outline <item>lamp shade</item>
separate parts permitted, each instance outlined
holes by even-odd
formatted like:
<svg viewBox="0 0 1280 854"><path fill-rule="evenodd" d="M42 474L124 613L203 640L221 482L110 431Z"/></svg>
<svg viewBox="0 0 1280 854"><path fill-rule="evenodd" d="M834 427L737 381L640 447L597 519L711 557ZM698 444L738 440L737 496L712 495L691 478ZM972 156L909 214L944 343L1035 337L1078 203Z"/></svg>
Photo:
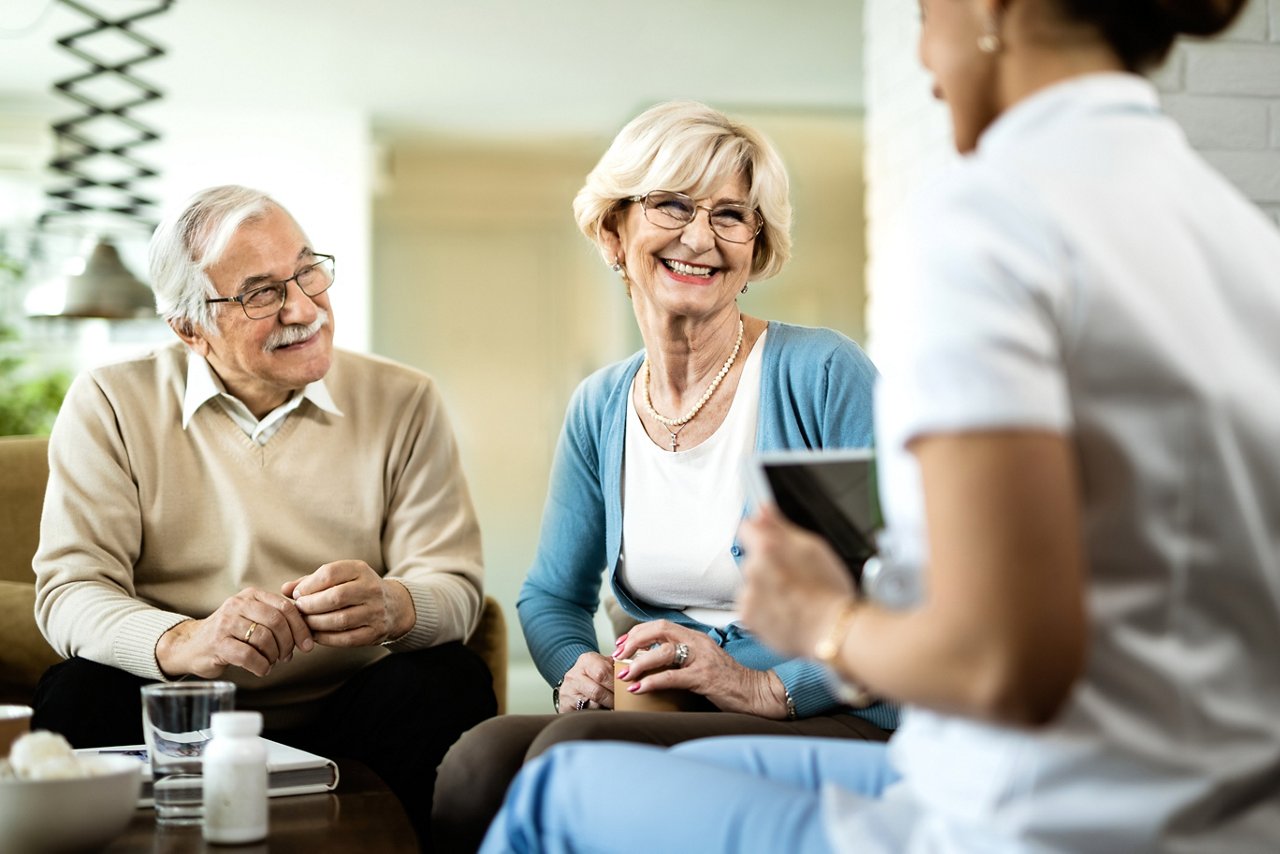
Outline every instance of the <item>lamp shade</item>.
<svg viewBox="0 0 1280 854"><path fill-rule="evenodd" d="M57 314L64 317L126 319L155 316L154 293L125 267L114 245L106 240L100 240L94 247L82 273L67 278L64 305Z"/></svg>

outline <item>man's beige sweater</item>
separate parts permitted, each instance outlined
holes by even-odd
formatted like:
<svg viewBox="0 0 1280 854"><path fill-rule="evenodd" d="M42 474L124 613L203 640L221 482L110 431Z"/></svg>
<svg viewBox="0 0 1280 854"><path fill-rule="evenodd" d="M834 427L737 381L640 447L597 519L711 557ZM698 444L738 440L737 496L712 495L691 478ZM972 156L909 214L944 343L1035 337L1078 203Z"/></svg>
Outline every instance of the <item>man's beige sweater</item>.
<svg viewBox="0 0 1280 854"><path fill-rule="evenodd" d="M60 655L85 657L147 678L162 679L154 653L161 634L188 617L203 618L244 587L279 592L281 584L338 559L362 559L380 574L403 581L416 607L416 626L389 649L416 649L466 637L478 621L482 600L481 539L450 426L432 379L417 371L374 357L338 351L324 382L342 415L328 414L305 400L265 445L257 446L218 405L204 404L184 430L181 425L188 351L180 343L142 358L90 371L72 384L50 440L50 475L34 567L37 579L36 617L45 636ZM276 721L297 717L298 704L327 694L358 669L390 652L381 646L347 649L319 647L278 665L263 679L231 666L223 677L236 682L240 707L277 709Z"/></svg>

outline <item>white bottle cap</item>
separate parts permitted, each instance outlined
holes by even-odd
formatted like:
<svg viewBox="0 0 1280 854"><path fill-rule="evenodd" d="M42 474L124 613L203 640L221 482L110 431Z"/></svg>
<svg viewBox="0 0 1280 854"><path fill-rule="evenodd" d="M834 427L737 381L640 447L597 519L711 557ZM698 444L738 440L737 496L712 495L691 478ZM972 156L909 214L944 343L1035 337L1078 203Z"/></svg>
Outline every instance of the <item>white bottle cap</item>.
<svg viewBox="0 0 1280 854"><path fill-rule="evenodd" d="M254 711L227 711L223 712L214 712L211 716L211 726L214 737L258 736L261 732L263 724L262 713Z"/></svg>

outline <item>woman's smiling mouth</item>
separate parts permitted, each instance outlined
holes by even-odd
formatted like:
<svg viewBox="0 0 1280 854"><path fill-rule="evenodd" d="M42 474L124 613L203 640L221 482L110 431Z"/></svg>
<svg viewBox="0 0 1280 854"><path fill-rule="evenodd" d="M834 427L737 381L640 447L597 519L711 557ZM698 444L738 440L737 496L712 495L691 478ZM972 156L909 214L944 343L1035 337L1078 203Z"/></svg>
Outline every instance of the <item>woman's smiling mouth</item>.
<svg viewBox="0 0 1280 854"><path fill-rule="evenodd" d="M717 272L717 268L692 264L671 259L660 259L664 267L679 280L708 280Z"/></svg>

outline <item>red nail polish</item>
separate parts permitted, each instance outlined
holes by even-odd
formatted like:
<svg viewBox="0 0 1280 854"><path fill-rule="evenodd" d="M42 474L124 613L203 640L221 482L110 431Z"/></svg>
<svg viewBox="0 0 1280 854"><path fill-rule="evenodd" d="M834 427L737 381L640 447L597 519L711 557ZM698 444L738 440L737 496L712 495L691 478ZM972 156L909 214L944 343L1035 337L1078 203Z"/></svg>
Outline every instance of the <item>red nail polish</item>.
<svg viewBox="0 0 1280 854"><path fill-rule="evenodd" d="M620 646L624 643L628 636L628 634L623 634L622 636L618 637L615 643L616 646Z"/></svg>
<svg viewBox="0 0 1280 854"><path fill-rule="evenodd" d="M628 692L633 693L637 692L641 687L643 683L642 682L638 682L629 686L627 689Z"/></svg>
<svg viewBox="0 0 1280 854"><path fill-rule="evenodd" d="M625 681L629 673L629 667L628 667L618 672L618 678Z"/></svg>

